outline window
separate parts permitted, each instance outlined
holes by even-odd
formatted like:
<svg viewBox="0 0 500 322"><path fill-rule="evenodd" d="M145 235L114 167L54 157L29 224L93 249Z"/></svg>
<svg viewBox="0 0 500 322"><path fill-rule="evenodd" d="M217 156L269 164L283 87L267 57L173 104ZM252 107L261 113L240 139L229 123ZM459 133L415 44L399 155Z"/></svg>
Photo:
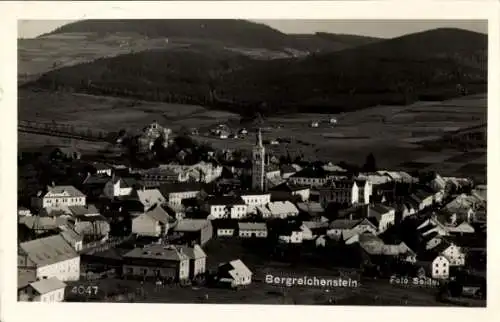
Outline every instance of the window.
<svg viewBox="0 0 500 322"><path fill-rule="evenodd" d="M143 268L141 271L142 271L142 275L147 275L148 273L148 269L147 268Z"/></svg>
<svg viewBox="0 0 500 322"><path fill-rule="evenodd" d="M435 271L435 274L439 274L439 270L437 268Z"/></svg>

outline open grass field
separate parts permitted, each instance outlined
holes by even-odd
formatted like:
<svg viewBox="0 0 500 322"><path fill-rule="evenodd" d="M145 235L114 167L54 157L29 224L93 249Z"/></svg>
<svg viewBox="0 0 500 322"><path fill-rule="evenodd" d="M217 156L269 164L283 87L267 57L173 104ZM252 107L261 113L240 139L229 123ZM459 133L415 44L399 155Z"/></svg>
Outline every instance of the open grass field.
<svg viewBox="0 0 500 322"><path fill-rule="evenodd" d="M61 34L45 36L35 39L22 39L18 41L18 72L21 81L28 78L32 75L38 75L49 71L53 69L90 61L104 57L108 57L151 49L162 48L175 48L184 44L173 42L168 42L164 39L151 39L131 34L124 33L105 36L100 36L90 33L72 33L70 34Z"/></svg>
<svg viewBox="0 0 500 322"><path fill-rule="evenodd" d="M297 114L266 118L262 124L264 140L272 140L278 138L293 138L290 144L269 145L267 149L277 154L304 155L305 158L326 160L334 162L344 161L362 165L368 153L374 153L379 168L397 168L403 170L423 169L440 171L445 176L464 175L464 171L475 170L470 175L485 176L486 151L477 151L465 152L449 149L437 152L431 152L423 149L415 142L432 137L440 137L446 132L466 128L486 122L487 116L486 95L478 95L442 102L420 102L406 106L379 106L334 116L337 120L337 125L329 125L330 115L312 114ZM214 125L231 122L237 130L239 116L228 112L211 110L198 106L148 102L117 98L67 93L37 92L21 89L19 93L19 118L29 120L66 122L74 126L90 127L97 130L114 131L121 129L138 130L155 120L175 131L183 127L196 127L204 131ZM207 142L218 148L250 149L256 140L252 134L245 138L221 140L217 138L200 135L196 139ZM313 120L320 123L316 129L309 126ZM468 164L476 164L484 166L473 166Z"/></svg>

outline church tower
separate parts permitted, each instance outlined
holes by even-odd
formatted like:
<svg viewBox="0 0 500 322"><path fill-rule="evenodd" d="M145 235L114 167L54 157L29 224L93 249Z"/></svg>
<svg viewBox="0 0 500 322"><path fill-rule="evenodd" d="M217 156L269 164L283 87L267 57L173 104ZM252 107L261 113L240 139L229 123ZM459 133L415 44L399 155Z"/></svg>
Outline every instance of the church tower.
<svg viewBox="0 0 500 322"><path fill-rule="evenodd" d="M257 134L256 144L253 148L252 153L252 189L258 191L265 191L265 148L262 142L262 135L259 127Z"/></svg>

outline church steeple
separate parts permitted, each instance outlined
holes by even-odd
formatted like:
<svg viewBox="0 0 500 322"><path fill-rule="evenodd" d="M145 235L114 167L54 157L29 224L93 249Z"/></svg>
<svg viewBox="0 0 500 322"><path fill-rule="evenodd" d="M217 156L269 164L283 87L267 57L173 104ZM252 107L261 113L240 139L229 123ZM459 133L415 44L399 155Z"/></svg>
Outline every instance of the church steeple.
<svg viewBox="0 0 500 322"><path fill-rule="evenodd" d="M261 129L259 128L256 135L256 143L252 151L252 188L257 191L264 191L265 187L265 158L266 156L265 151L265 147L263 146Z"/></svg>
<svg viewBox="0 0 500 322"><path fill-rule="evenodd" d="M256 143L257 146L259 147L263 147L262 141L262 137L261 130L260 127L257 132Z"/></svg>

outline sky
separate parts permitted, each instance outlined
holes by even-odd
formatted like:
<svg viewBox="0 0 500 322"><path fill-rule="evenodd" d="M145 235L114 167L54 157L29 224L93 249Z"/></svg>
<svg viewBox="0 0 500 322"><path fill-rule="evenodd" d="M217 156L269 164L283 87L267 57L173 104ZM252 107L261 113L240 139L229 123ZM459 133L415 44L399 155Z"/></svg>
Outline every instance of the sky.
<svg viewBox="0 0 500 322"><path fill-rule="evenodd" d="M445 27L458 28L487 33L487 21L483 20L254 20L257 22L266 24L285 33L304 33L325 32L347 34L351 34L387 38L397 37L406 34L432 29ZM44 33L50 32L58 27L73 21L74 20L21 20L18 24L18 36L21 38L32 38Z"/></svg>

